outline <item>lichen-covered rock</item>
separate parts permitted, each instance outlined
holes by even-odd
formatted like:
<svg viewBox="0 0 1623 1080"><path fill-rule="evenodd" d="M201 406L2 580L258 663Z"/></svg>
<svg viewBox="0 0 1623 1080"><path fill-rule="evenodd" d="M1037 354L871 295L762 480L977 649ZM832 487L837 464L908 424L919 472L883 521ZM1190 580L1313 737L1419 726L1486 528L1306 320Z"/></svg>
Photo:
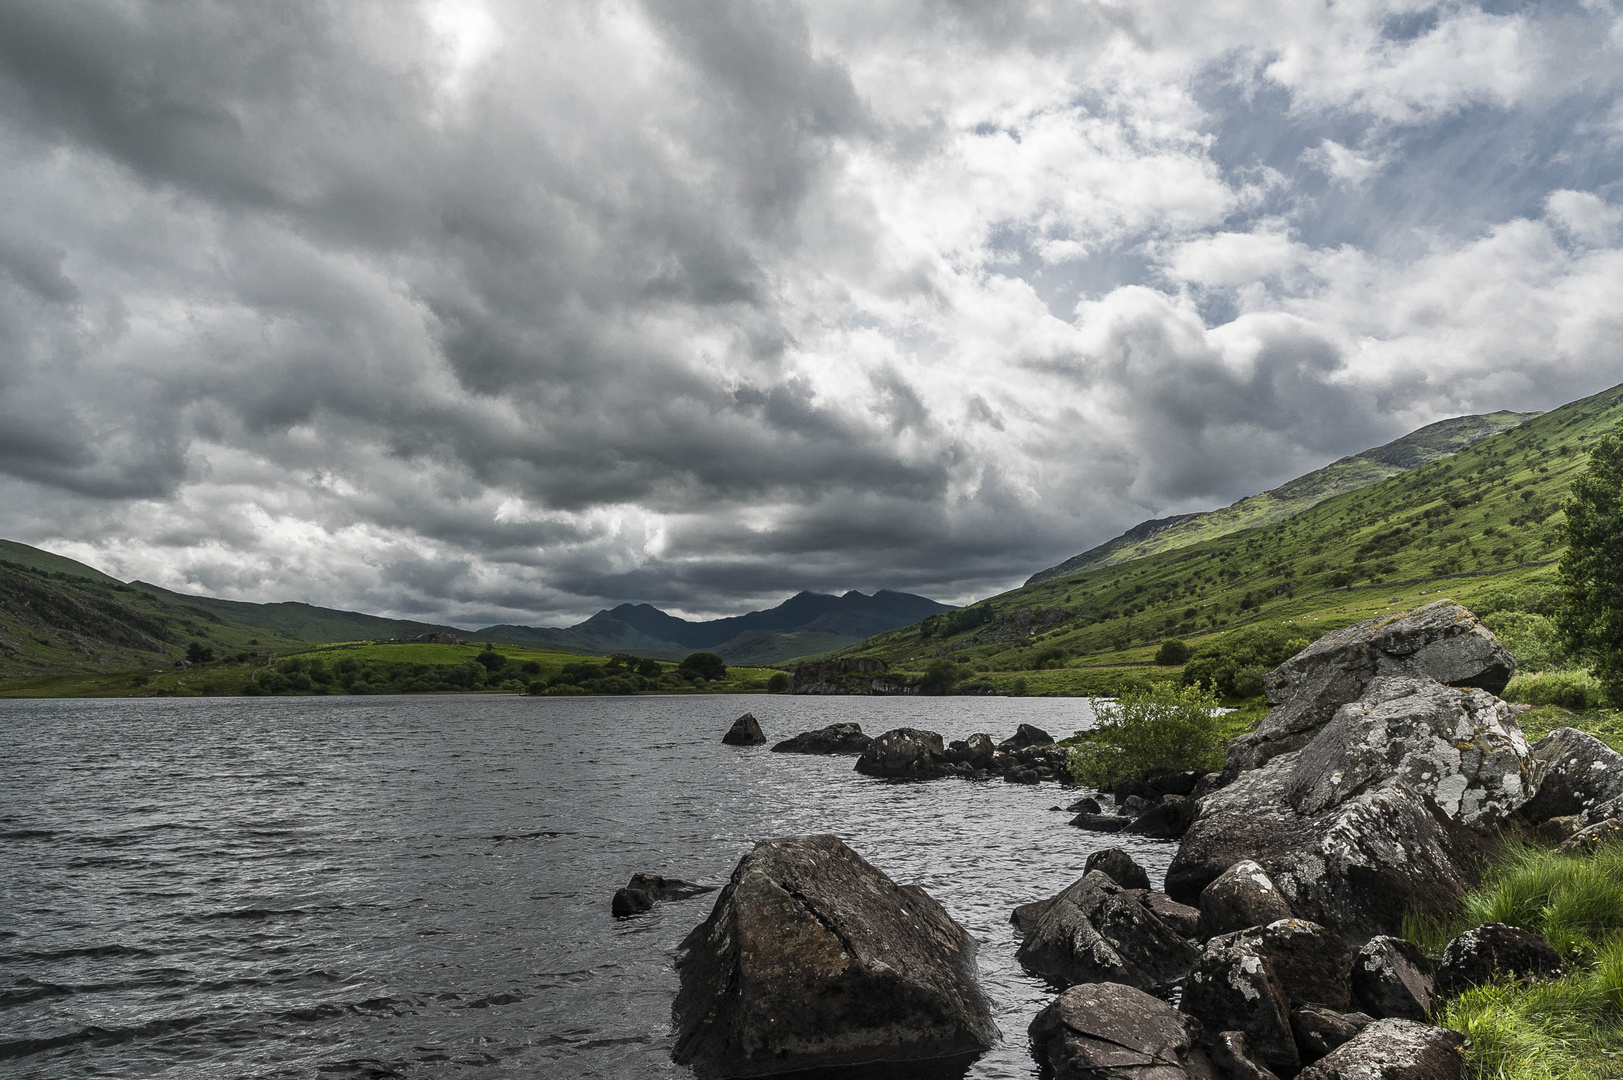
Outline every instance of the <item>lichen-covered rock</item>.
<svg viewBox="0 0 1623 1080"><path fill-rule="evenodd" d="M1185 938L1196 938L1200 932L1200 913L1198 909L1187 905L1180 904L1164 893L1155 891L1147 891L1137 898L1145 907Z"/></svg>
<svg viewBox="0 0 1623 1080"><path fill-rule="evenodd" d="M966 763L975 769L989 769L992 765L996 752L996 748L989 736L983 733L974 733L960 746L956 740L949 749L948 758Z"/></svg>
<svg viewBox="0 0 1623 1080"><path fill-rule="evenodd" d="M1559 845L1561 850L1572 852L1592 851L1603 845L1623 840L1623 818L1610 818L1584 828Z"/></svg>
<svg viewBox="0 0 1623 1080"><path fill-rule="evenodd" d="M1341 1011L1350 1010L1352 1001L1350 978L1354 960L1353 953L1341 937L1319 925L1301 919L1283 919L1264 926L1255 926L1212 942L1216 945L1231 944L1246 948L1268 958L1280 989L1292 1006L1314 1004Z"/></svg>
<svg viewBox="0 0 1623 1080"><path fill-rule="evenodd" d="M1373 680L1361 699L1343 706L1296 756L1285 789L1291 807L1304 816L1320 813L1372 788L1397 783L1436 802L1450 818L1468 825L1485 827L1503 820L1533 796L1543 767L1529 760L1529 749L1508 705L1485 691L1447 687L1434 680L1409 677L1384 677Z"/></svg>
<svg viewBox="0 0 1623 1080"><path fill-rule="evenodd" d="M1258 1057L1273 1071L1282 1076L1294 1076L1299 1066L1299 1056L1289 1022L1290 1003L1285 996L1271 961L1245 942L1222 937L1209 943L1185 982L1180 1008L1197 1018L1207 1032L1242 1031Z"/></svg>
<svg viewBox="0 0 1623 1080"><path fill-rule="evenodd" d="M938 733L909 728L898 728L886 732L875 738L856 760L855 770L866 775L891 779L930 780L953 774L954 766L945 758L942 738Z"/></svg>
<svg viewBox="0 0 1623 1080"><path fill-rule="evenodd" d="M1503 690L1514 671L1514 658L1470 612L1452 601L1442 600L1403 614L1372 619L1326 635L1270 672L1264 681L1268 702L1274 707L1253 733L1234 741L1224 773L1227 779L1302 745L1345 704L1361 697L1371 681L1382 675L1411 675L1429 678L1448 685L1479 688L1495 694Z"/></svg>
<svg viewBox="0 0 1623 1080"><path fill-rule="evenodd" d="M1377 1019L1364 1028L1359 1034L1298 1074L1297 1080L1462 1080L1463 1058L1460 1051L1465 1036L1453 1031L1401 1019Z"/></svg>
<svg viewBox="0 0 1623 1080"><path fill-rule="evenodd" d="M1363 945L1356 954L1352 971L1352 987L1354 1000L1360 1009L1378 1018L1425 1020L1430 1013L1435 993L1430 963L1418 945L1401 937L1378 934Z"/></svg>
<svg viewBox="0 0 1623 1080"><path fill-rule="evenodd" d="M1243 1031L1223 1031L1211 1040L1210 1052L1213 1062L1222 1074L1230 1080L1278 1080L1275 1074L1262 1064Z"/></svg>
<svg viewBox="0 0 1623 1080"><path fill-rule="evenodd" d="M611 902L611 912L615 917L624 918L651 910L656 902L681 900L714 891L716 886L702 885L642 872L632 874L627 886L616 891Z"/></svg>
<svg viewBox="0 0 1623 1080"><path fill-rule="evenodd" d="M764 745L766 738L758 722L751 713L745 713L736 720L722 738L723 744L742 746Z"/></svg>
<svg viewBox="0 0 1623 1080"><path fill-rule="evenodd" d="M1262 866L1247 859L1236 862L1203 889L1198 898L1202 932L1210 937L1293 917L1291 907Z"/></svg>
<svg viewBox="0 0 1623 1080"><path fill-rule="evenodd" d="M1150 890L1150 880L1146 871L1124 850L1117 846L1096 851L1088 856L1084 866L1084 875L1096 870L1103 873L1125 889Z"/></svg>
<svg viewBox="0 0 1623 1080"><path fill-rule="evenodd" d="M1585 813L1594 807L1623 795L1623 756L1592 735L1574 728L1561 728L1548 734L1531 747L1531 757L1544 765L1544 776L1537 793L1522 809L1522 815L1535 825L1553 818Z"/></svg>
<svg viewBox="0 0 1623 1080"><path fill-rule="evenodd" d="M1046 731L1026 723L1020 723L1015 734L997 745L997 749L1007 752L1011 752L1034 746L1052 745L1055 741Z"/></svg>
<svg viewBox="0 0 1623 1080"><path fill-rule="evenodd" d="M1293 1009L1290 1018L1297 1045L1304 1064L1309 1064L1324 1057L1353 1038L1372 1022L1375 1018L1363 1012L1341 1012L1316 1005L1305 1005Z"/></svg>
<svg viewBox="0 0 1623 1080"><path fill-rule="evenodd" d="M1170 986L1189 971L1200 952L1107 875L1095 869L1054 897L1026 935L1016 955L1021 966L1060 985L1094 982L1115 982L1148 990Z"/></svg>
<svg viewBox="0 0 1623 1080"><path fill-rule="evenodd" d="M1186 1080L1213 1075L1195 1044L1199 1027L1191 1018L1165 1002L1133 987L1110 983L1095 983L1069 988L1035 1017L1028 1029L1033 1057L1054 1080Z"/></svg>
<svg viewBox="0 0 1623 1080"><path fill-rule="evenodd" d="M847 722L827 725L823 728L800 733L771 747L772 752L830 755L859 754L872 742L872 737L863 733L859 724Z"/></svg>
<svg viewBox="0 0 1623 1080"><path fill-rule="evenodd" d="M752 1077L787 1071L874 1062L913 1061L978 1053L998 1038L989 1003L976 981L975 940L918 886L898 886L835 837L822 834L763 841L741 860L707 920L684 939L676 962L681 984L673 1009L677 1038L672 1058L705 1076Z"/></svg>
<svg viewBox="0 0 1623 1080"><path fill-rule="evenodd" d="M1558 977L1563 973L1560 957L1542 936L1534 932L1502 923L1488 923L1467 931L1454 939L1446 946L1437 966L1435 981L1437 993L1444 997L1452 997L1471 987L1503 977L1526 979Z"/></svg>

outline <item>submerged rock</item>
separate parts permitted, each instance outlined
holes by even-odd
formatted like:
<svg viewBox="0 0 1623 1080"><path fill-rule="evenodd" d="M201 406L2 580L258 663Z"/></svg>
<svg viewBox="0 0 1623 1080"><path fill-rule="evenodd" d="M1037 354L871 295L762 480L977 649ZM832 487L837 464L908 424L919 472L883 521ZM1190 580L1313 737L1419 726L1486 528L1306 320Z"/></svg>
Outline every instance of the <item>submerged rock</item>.
<svg viewBox="0 0 1623 1080"><path fill-rule="evenodd" d="M651 910L656 902L681 900L717 890L715 886L697 884L653 874L640 872L633 874L626 887L617 890L611 901L611 911L614 916L623 918Z"/></svg>
<svg viewBox="0 0 1623 1080"><path fill-rule="evenodd" d="M683 940L676 965L682 983L673 1008L677 1039L672 1058L706 1077L750 1077L803 1069L954 1057L982 1052L999 1038L988 1000L977 983L974 939L918 886L898 886L835 837L820 834L763 841L739 863L708 919Z"/></svg>
<svg viewBox="0 0 1623 1080"><path fill-rule="evenodd" d="M1394 1019L1378 1019L1366 1026L1356 1036L1298 1074L1297 1080L1460 1080L1463 1073L1463 1059L1459 1051L1465 1037L1456 1032L1411 1021Z"/></svg>
<svg viewBox="0 0 1623 1080"><path fill-rule="evenodd" d="M1170 986L1188 972L1200 951L1103 872L1093 870L1046 903L1027 932L1016 957L1025 969L1062 985L1095 982L1115 982L1148 990Z"/></svg>
<svg viewBox="0 0 1623 1080"><path fill-rule="evenodd" d="M751 713L745 713L736 720L722 739L724 744L743 746L760 745L766 743L766 738L758 722Z"/></svg>
<svg viewBox="0 0 1623 1080"><path fill-rule="evenodd" d="M1212 1078L1213 1070L1195 1044L1199 1025L1165 1002L1133 987L1106 982L1070 988L1036 1016L1028 1030L1033 1057L1054 1080L1185 1080L1189 1077Z"/></svg>
<svg viewBox="0 0 1623 1080"><path fill-rule="evenodd" d="M877 737L862 752L855 764L855 770L866 775L891 779L930 780L953 774L955 769L945 756L942 737L938 733L909 728L899 728L888 731Z"/></svg>
<svg viewBox="0 0 1623 1080"><path fill-rule="evenodd" d="M816 730L803 732L776 744L770 749L774 752L829 755L860 754L873 741L871 737L863 733L858 723L835 723Z"/></svg>

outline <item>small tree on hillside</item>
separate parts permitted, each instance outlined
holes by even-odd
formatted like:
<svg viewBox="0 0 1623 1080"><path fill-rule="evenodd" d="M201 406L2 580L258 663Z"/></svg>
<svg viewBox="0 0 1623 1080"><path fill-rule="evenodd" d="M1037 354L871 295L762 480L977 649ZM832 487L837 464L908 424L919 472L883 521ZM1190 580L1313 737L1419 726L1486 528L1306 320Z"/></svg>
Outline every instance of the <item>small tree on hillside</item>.
<svg viewBox="0 0 1623 1080"><path fill-rule="evenodd" d="M1566 604L1557 621L1570 649L1590 660L1606 696L1614 704L1623 703L1623 424L1616 431L1599 439L1592 449L1589 467L1572 485L1571 495L1564 506L1567 550L1559 566Z"/></svg>

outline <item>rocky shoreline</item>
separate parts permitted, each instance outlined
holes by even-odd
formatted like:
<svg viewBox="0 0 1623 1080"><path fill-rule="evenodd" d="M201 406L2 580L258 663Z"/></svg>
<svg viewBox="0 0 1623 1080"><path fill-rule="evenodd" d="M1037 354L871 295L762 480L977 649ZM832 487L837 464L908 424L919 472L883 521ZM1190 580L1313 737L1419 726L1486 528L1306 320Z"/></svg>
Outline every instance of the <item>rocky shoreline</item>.
<svg viewBox="0 0 1623 1080"><path fill-rule="evenodd" d="M1604 842L1623 832L1623 757L1585 733L1563 728L1530 747L1511 707L1497 697L1515 669L1511 656L1468 610L1441 600L1400 616L1373 620L1327 635L1268 674L1269 712L1255 731L1232 741L1221 773L1154 775L1070 805L1077 827L1174 839L1180 843L1161 892L1120 848L1094 853L1080 879L1054 896L1015 908L1021 966L1065 990L1029 1024L1032 1054L1054 1080L1363 1080L1459 1080L1463 1069L1459 1034L1428 1023L1441 1002L1494 976L1536 979L1560 974L1559 956L1536 933L1499 924L1479 926L1450 942L1437 965L1399 934L1405 914L1441 913L1478 882L1478 861L1507 827L1573 846ZM677 1057L705 1076L755 1076L834 1064L952 1059L986 1049L998 1035L976 981L972 939L920 888L895 884L832 836L765 840L740 863L706 921L684 943L678 960ZM902 727L871 738L849 723L798 735L774 751L856 754L855 772L896 782L958 778L1031 783L1067 779L1068 749L1033 727L995 745L984 733L946 744L938 733Z"/></svg>

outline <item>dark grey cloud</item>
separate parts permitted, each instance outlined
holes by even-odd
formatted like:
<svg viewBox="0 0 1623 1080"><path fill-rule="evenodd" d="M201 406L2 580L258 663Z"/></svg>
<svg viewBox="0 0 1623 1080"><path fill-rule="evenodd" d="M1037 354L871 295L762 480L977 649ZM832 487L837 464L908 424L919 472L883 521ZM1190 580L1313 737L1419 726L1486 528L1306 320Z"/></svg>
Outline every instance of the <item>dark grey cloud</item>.
<svg viewBox="0 0 1623 1080"><path fill-rule="evenodd" d="M1606 385L1622 331L1622 131L1615 16L1583 7L1309 9L1290 4L1101 6L963 2L534 4L485 0L345 4L13 3L0 9L0 530L150 581L252 599L292 598L459 622L568 620L623 599L726 614L809 589L904 588L959 601L1002 588L1147 516L1220 504L1448 414L1552 405Z"/></svg>

